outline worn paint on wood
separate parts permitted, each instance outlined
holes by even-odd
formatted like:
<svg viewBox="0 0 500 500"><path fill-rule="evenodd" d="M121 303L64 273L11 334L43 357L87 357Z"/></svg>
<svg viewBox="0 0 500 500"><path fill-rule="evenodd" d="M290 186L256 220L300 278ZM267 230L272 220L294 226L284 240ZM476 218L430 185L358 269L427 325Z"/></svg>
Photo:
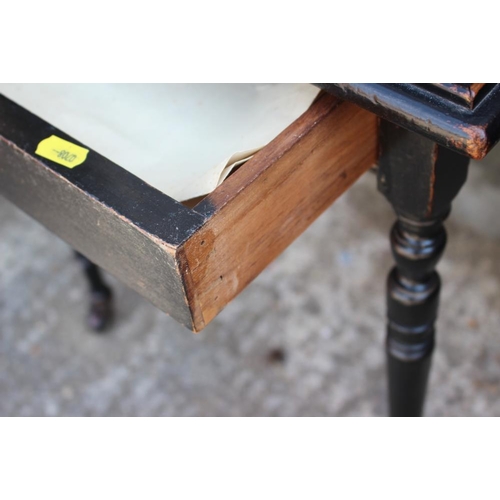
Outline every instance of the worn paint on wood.
<svg viewBox="0 0 500 500"><path fill-rule="evenodd" d="M340 98L349 100L393 123L415 132L454 151L475 159L482 159L500 139L500 84L399 84L355 83L326 83L317 85Z"/></svg>

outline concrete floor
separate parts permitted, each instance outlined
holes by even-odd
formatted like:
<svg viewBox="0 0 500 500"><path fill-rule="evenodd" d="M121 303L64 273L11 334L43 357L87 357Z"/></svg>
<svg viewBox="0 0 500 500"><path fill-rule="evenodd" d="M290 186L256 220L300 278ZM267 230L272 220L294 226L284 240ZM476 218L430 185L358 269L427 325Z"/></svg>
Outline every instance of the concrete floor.
<svg viewBox="0 0 500 500"><path fill-rule="evenodd" d="M394 219L391 208L376 190L375 176L368 173L323 215L198 336L189 332L110 276L116 295L117 319L114 329L104 337L86 331L83 320L86 310L86 285L68 247L4 199L0 201L0 415L7 415L248 416L380 416L386 414L384 352L384 291L386 274L392 264L387 235ZM500 322L500 150L481 163L472 164L467 185L458 198L448 224L449 244L439 267L444 282L435 355L426 410L426 415L500 415L500 342L496 330ZM284 349L284 359L268 354L275 348Z"/></svg>

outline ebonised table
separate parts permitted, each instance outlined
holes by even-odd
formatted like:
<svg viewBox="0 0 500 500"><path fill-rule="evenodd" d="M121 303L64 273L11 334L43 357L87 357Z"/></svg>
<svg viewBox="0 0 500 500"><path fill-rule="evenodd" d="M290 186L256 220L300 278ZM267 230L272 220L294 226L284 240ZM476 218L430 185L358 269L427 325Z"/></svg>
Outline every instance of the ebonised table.
<svg viewBox="0 0 500 500"><path fill-rule="evenodd" d="M391 416L418 416L422 413L435 336L434 324L437 317L441 281L435 268L446 246L446 233L443 223L450 213L452 201L466 180L469 158L482 159L497 142L500 135L500 84L319 84L320 87L341 98L354 102L379 116L378 190L384 194L395 210L397 218L390 235L391 246L396 265L389 273L387 287L387 354Z"/></svg>
<svg viewBox="0 0 500 500"><path fill-rule="evenodd" d="M397 219L390 236L396 265L388 276L388 312L387 345L391 416L421 416L434 342L440 283L435 267L446 246L446 234L443 223L450 211L451 203L465 181L469 158L482 159L498 140L500 133L500 84L316 84L324 90L307 111L204 198L183 204L164 194L69 135L0 94L0 193L71 245L81 256L93 293L94 327L102 327L110 315L110 290L103 281L97 266L104 268L194 332L202 329L364 172L378 164L378 187L396 210ZM67 168L68 155L59 162L37 153L40 143L53 136L87 152L76 168Z"/></svg>

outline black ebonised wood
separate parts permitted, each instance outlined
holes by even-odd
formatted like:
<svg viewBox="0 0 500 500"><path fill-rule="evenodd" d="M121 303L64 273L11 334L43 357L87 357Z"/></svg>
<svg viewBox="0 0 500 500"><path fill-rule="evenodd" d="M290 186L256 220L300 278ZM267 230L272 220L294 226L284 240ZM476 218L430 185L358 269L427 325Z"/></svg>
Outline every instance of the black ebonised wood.
<svg viewBox="0 0 500 500"><path fill-rule="evenodd" d="M500 138L500 84L415 84L399 83L389 84L367 83L323 83L315 85L342 99L350 101L376 114L382 118L420 134L446 147L475 159L481 159L487 154Z"/></svg>
<svg viewBox="0 0 500 500"><path fill-rule="evenodd" d="M378 173L378 187L392 205L398 217L391 231L391 245L396 265L389 274L387 286L387 350L390 406L391 416L418 416L422 414L426 388L434 342L434 324L437 316L440 286L440 278L435 268L446 246L446 234L443 222L449 214L453 198L457 195L467 176L468 158L450 151L423 137L387 122L382 122L381 127L380 147L381 151Z"/></svg>
<svg viewBox="0 0 500 500"><path fill-rule="evenodd" d="M99 332L106 330L111 324L114 316L113 303L113 296L112 291L103 278L101 270L93 263L83 255L75 251L75 256L80 263L89 286L89 310L87 318L87 323L92 330Z"/></svg>

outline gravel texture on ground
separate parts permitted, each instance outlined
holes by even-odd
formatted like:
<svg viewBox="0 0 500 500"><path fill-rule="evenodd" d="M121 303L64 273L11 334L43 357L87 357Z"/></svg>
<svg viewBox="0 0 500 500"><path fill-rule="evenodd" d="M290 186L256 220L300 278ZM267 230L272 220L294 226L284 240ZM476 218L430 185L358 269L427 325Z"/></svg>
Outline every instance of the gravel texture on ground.
<svg viewBox="0 0 500 500"><path fill-rule="evenodd" d="M87 305L86 284L69 247L4 199L0 199L0 415L139 416L379 416L387 414L384 354L385 277L392 264L388 236L395 214L376 188L375 176L368 172L250 285L202 333L194 335L107 274L115 292L117 318L113 330L102 336L87 331L84 321ZM437 339L426 409L427 416L461 416L500 415L500 342L496 330L500 320L500 151L495 151L484 162L471 164L468 182L457 199L448 223L448 248L439 266L443 282Z"/></svg>

